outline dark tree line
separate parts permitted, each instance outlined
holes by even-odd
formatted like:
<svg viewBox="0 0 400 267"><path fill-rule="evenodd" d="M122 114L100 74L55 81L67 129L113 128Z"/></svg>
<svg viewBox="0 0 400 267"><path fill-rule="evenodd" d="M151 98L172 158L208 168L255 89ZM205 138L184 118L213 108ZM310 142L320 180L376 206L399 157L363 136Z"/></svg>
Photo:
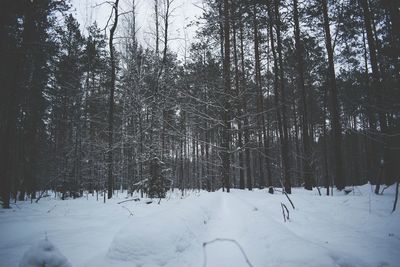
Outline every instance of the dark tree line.
<svg viewBox="0 0 400 267"><path fill-rule="evenodd" d="M9 207L11 200L36 199L42 191L52 189L63 198L81 196L84 191L111 196L118 189L138 190L152 197L164 197L168 188L203 188L208 190L258 187L283 186L289 194L292 186L303 186L309 190L316 186L341 189L348 185L357 185L370 181L378 186L382 183L391 184L397 180L400 173L400 109L399 24L399 5L396 1L370 0L349 1L251 0L203 0L203 17L191 24L197 28L196 37L189 47L185 45L184 58L170 49L170 26L177 4L172 0L154 0L152 43L147 48L138 42L135 2L122 12L117 1L105 3L110 7L109 27L101 30L95 22L82 33L80 25L70 13L67 1L4 0L0 4L0 70L1 198L3 207Z"/></svg>

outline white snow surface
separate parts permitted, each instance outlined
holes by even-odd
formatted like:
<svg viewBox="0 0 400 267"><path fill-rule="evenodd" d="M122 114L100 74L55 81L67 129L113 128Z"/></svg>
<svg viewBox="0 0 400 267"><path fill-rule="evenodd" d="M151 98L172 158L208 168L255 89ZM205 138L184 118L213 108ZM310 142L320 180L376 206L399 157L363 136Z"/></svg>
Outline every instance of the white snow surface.
<svg viewBox="0 0 400 267"><path fill-rule="evenodd" d="M61 267L72 266L100 267L113 266L129 267L134 266L148 267L153 266L177 267L196 266L249 266L240 248L241 247L252 266L338 266L342 267L371 266L400 266L400 207L392 214L395 186L385 190L383 195L374 195L370 185L358 186L348 195L335 191L333 196L319 196L317 190L309 191L296 187L290 196L295 206L294 211L285 196L280 193L268 194L266 190L232 190L229 194L221 191L210 193L203 191L187 191L183 198L178 191L168 193L167 198L147 204L145 199L117 204L127 198L127 193L121 193L104 204L94 196L71 200L61 200L50 197L43 198L38 203L18 202L9 210L0 210L0 267L24 266L38 266L21 264L29 254L39 255L50 249L62 259L66 256L70 265L48 265ZM290 220L284 223L281 202L289 209ZM219 239L204 246L203 242ZM44 240L46 235L51 242Z"/></svg>
<svg viewBox="0 0 400 267"><path fill-rule="evenodd" d="M42 266L51 267L71 267L68 261L47 238L42 240L35 244L24 254L22 259L19 265L21 267L44 267Z"/></svg>

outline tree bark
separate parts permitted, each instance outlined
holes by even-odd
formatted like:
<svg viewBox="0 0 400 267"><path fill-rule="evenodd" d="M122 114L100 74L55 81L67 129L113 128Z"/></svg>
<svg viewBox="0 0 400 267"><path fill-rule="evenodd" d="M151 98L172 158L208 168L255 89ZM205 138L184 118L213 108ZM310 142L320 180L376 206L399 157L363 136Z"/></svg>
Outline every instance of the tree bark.
<svg viewBox="0 0 400 267"><path fill-rule="evenodd" d="M231 92L230 75L230 28L229 5L229 0L224 0L224 50L223 71L224 91L225 99L224 103L223 122L224 123L223 130L223 136L222 145L223 153L222 157L223 173L223 178L224 184L228 192L230 192L230 154L229 150L230 138L230 129L231 131L230 122L230 104L229 97Z"/></svg>
<svg viewBox="0 0 400 267"><path fill-rule="evenodd" d="M334 159L334 178L335 184L338 190L344 189L345 185L345 181L344 177L343 168L341 146L342 143L341 138L341 133L342 131L339 116L338 92L336 84L335 74L335 70L331 37L330 30L328 11L328 7L327 0L322 0L321 4L322 4L323 15L325 36L325 41L328 58L328 82L330 90L329 89L330 109L330 118L332 127L333 135Z"/></svg>
<svg viewBox="0 0 400 267"><path fill-rule="evenodd" d="M304 185L305 189L312 190L312 187L315 183L312 171L311 164L311 158L310 143L308 118L307 105L307 94L305 86L304 73L304 66L303 49L300 38L300 30L298 8L298 0L293 0L293 18L295 26L294 30L295 38L295 45L296 55L297 65L296 63L297 71L297 86L299 90L301 95L302 111L302 121L301 126L303 146L304 153L302 157L303 161L303 165Z"/></svg>
<svg viewBox="0 0 400 267"><path fill-rule="evenodd" d="M235 20L232 20L233 40L234 58L235 80L235 85L237 101L236 104L237 110L238 138L239 156L238 154L239 160L239 189L245 189L244 166L244 154L243 139L242 118L241 98L242 98L240 85L240 81L237 50L236 27ZM232 15L233 13L233 9L234 5L232 5Z"/></svg>
<svg viewBox="0 0 400 267"><path fill-rule="evenodd" d="M381 83L381 74L379 71L378 60L376 46L376 41L374 37L372 26L372 20L370 11L368 3L368 0L360 0L363 11L364 17L364 24L366 32L372 71L372 79L373 89L376 100L375 104L377 108L375 110L378 114L379 125L384 145L383 154L383 161L384 165L385 175L388 175L390 172L388 167L390 162L389 155L390 153L388 147L386 135L388 126L385 111L384 113L385 108L382 102L383 94L383 87ZM376 185L379 186L379 184Z"/></svg>
<svg viewBox="0 0 400 267"><path fill-rule="evenodd" d="M248 189L252 191L253 185L251 167L251 160L249 144L250 144L250 128L248 116L247 111L247 105L246 88L245 72L244 51L243 22L241 18L240 23L240 45L241 67L241 87L242 89L241 105L243 112L243 117L244 123L243 127L244 133L245 160L246 170L246 184ZM240 8L241 12L242 14L242 8Z"/></svg>
<svg viewBox="0 0 400 267"><path fill-rule="evenodd" d="M118 21L118 6L119 0L116 0L113 6L114 14L114 22L110 30L109 44L111 65L110 91L109 105L108 124L108 132L109 136L108 141L108 173L107 186L108 192L107 196L109 200L113 195L114 184L113 173L113 126L114 104L114 97L115 87L116 71L114 49L113 40Z"/></svg>
<svg viewBox="0 0 400 267"><path fill-rule="evenodd" d="M283 177L285 190L289 195L291 192L290 164L289 155L289 141L288 126L286 114L286 101L284 83L283 63L282 48L282 43L280 30L281 26L279 7L280 4L280 0L275 0L275 19L277 46L277 50L279 62L279 79L280 99L279 108L281 109L282 121L282 143L281 148L283 171Z"/></svg>
<svg viewBox="0 0 400 267"><path fill-rule="evenodd" d="M16 49L10 45L15 42L7 32L7 26L16 23L16 18L13 17L11 2L6 2L3 8L0 12L0 56L2 59L0 66L0 82L2 86L0 93L0 143L0 189L3 208L10 208L10 196L12 188L12 177L14 176L16 147L17 141L17 130L16 126L18 110L18 94L20 93L17 86L17 82L19 69L19 65L22 59L19 55L16 59L13 49Z"/></svg>
<svg viewBox="0 0 400 267"><path fill-rule="evenodd" d="M275 41L273 28L275 19L272 9L271 2L268 2L267 6L269 19L269 27L270 45L272 53L274 65L274 101L276 110L277 124L277 135L279 138L281 151L283 150L283 146L284 142L282 122L280 103L279 84L279 71L277 55L275 47ZM282 153L281 152L282 174L284 171L285 167Z"/></svg>
<svg viewBox="0 0 400 267"><path fill-rule="evenodd" d="M262 154L263 146L263 132L262 127L264 119L263 110L263 95L261 81L260 59L259 44L259 36L257 24L257 18L256 7L254 4L253 11L253 17L254 45L255 67L255 76L257 95L256 103L257 117L257 126L258 144L258 148L259 172L259 188L261 189L265 187L264 171L263 160L263 152Z"/></svg>

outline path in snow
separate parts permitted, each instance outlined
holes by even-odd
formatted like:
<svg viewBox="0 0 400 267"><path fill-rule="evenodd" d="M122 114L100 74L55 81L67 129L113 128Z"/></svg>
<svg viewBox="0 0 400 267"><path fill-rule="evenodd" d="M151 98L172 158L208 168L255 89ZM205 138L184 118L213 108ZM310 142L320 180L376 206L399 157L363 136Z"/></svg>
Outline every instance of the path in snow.
<svg viewBox="0 0 400 267"><path fill-rule="evenodd" d="M219 198L220 202L216 216L210 223L208 234L208 239L219 238L235 239L242 246L250 261L255 266L334 266L337 260L330 256L327 250L316 244L300 237L283 224L283 220L280 209L280 201L284 200L283 196L278 196L266 203L262 199L257 202L257 206L250 203L246 200L236 194L238 192L232 192L232 194L221 194ZM246 266L245 259L236 245L232 243L222 242L215 244L211 244L207 250L207 266Z"/></svg>
<svg viewBox="0 0 400 267"><path fill-rule="evenodd" d="M241 244L248 233L251 226L246 222L246 218L254 214L248 214L249 207L235 197L231 194L223 194L219 193L215 207L216 209L213 218L209 220L205 240L211 241L217 238L222 239L232 239ZM206 259L203 260L210 266L228 266L245 266L246 263L239 247L235 243L228 241L217 241L207 245L205 248Z"/></svg>
<svg viewBox="0 0 400 267"><path fill-rule="evenodd" d="M296 188L291 196L296 207L294 211L283 194L270 195L265 191L256 190L252 192L241 190L234 190L229 194L220 191L212 193L203 192L199 193L192 192L181 200L178 192L172 194L159 205L155 202L148 205L142 201L117 204L126 195L121 195L119 200L113 199L104 204L97 202L93 199L60 200L44 199L37 204L19 203L19 209L0 211L0 267L16 266L26 250L33 244L44 238L46 232L49 238L73 266L98 267L114 266L171 267L203 266L206 253L206 266L244 266L248 266L239 248L233 242L221 241L208 244L204 252L202 244L217 238L236 240L243 249L254 267L274 266L345 266L349 267L364 266L390 266L397 267L400 261L400 213L390 214L394 190L389 188L383 196L370 195L369 187L364 185L358 195L338 195L334 197L318 196L316 192L311 192ZM283 223L281 202L286 204L290 212L290 222ZM127 209L134 213L131 217Z"/></svg>
<svg viewBox="0 0 400 267"><path fill-rule="evenodd" d="M207 266L248 266L239 248L233 242L221 241L208 244L203 252L201 244L218 238L236 240L242 247L253 266L345 266L349 267L362 266L396 266L400 259L398 252L400 245L399 239L388 238L379 226L379 223L385 222L399 233L399 228L392 216L387 220L370 221L371 225L362 225L362 220L367 218L365 203L362 213L351 217L352 207L346 205L346 199L336 198L335 203L330 203L330 198L322 197L329 203L315 203L317 196L306 197L291 195L298 209L292 210L284 196L280 194L270 195L263 191L253 192L234 190L229 194L221 192L203 194L196 198L189 198L178 205L151 218L144 218L136 223L125 227L115 238L106 257L92 266L99 266L100 262L115 265L135 262L139 266L203 266L205 260ZM285 203L290 210L291 221L284 223L280 203ZM340 213L335 214L338 204L341 204ZM359 203L353 200L356 207Z"/></svg>

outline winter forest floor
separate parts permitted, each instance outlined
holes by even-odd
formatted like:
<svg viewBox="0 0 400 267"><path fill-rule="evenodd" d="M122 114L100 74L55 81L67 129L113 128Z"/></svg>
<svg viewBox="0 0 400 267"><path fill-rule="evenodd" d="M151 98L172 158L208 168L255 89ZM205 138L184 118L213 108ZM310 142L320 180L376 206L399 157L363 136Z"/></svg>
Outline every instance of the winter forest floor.
<svg viewBox="0 0 400 267"><path fill-rule="evenodd" d="M79 199L61 200L46 196L37 203L17 202L11 210L0 210L0 267L18 266L26 251L33 247L34 255L41 254L35 252L35 244L47 237L68 260L71 266L103 267L110 266L168 266L172 267L187 266L349 266L400 266L400 209L391 214L395 191L394 185L385 190L383 195L372 194L370 185L356 187L349 195L336 191L334 196L319 196L317 191L307 191L295 188L291 197L295 206L294 211L285 196L276 192L272 195L265 190L246 191L234 190L229 194L219 191L215 193L188 191L183 198L178 191L169 192L166 199L146 204L147 199L117 204L126 199L127 193L120 193L105 204L91 195ZM281 203L285 204L289 211L289 221L284 222ZM203 247L203 243L221 238Z"/></svg>

